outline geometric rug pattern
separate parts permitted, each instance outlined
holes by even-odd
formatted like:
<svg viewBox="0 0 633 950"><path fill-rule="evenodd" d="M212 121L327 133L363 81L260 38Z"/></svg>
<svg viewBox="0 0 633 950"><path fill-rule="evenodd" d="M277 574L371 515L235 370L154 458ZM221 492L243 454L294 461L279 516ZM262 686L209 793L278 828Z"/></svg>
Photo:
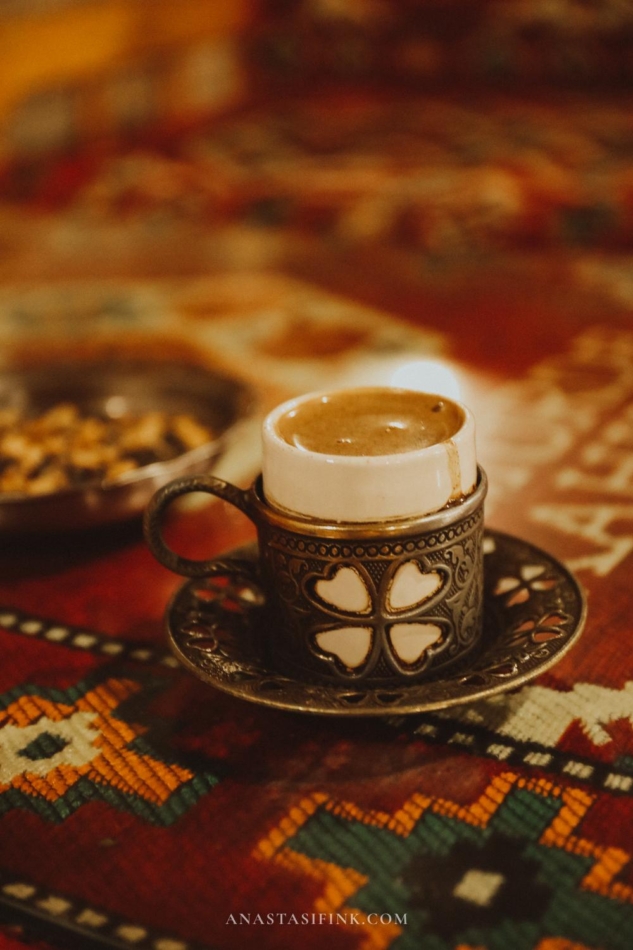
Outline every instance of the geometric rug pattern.
<svg viewBox="0 0 633 950"><path fill-rule="evenodd" d="M355 911L366 934L359 946L365 950L449 950L453 947L525 950L586 945L629 949L633 926L633 888L617 878L632 856L621 848L600 846L582 835L578 828L595 800L584 790L561 787L543 779L526 779L508 771L495 777L482 794L469 805L415 794L393 813L370 811L318 794L305 799L257 848L258 856L319 880L323 889L316 908L326 914ZM539 938L548 933L558 934L559 944Z"/></svg>
<svg viewBox="0 0 633 950"><path fill-rule="evenodd" d="M62 821L87 802L99 798L118 808L126 809L147 821L168 825L175 821L218 781L210 772L195 774L188 769L160 758L145 735L147 728L134 721L134 706L142 684L130 678L108 678L102 681L93 677L64 690L44 689L31 685L15 688L0 697L0 815L13 808L26 808L51 821ZM147 682L143 696L147 698Z"/></svg>
<svg viewBox="0 0 633 950"><path fill-rule="evenodd" d="M164 652L56 622L0 612L7 620L0 637L0 921L24 927L24 934L65 950L136 947L140 950L318 950L525 950L630 950L633 940L633 742L632 690L583 685L565 690L550 673L516 693L438 714L370 722L332 721L259 709L211 690L165 660ZM543 711L561 709L557 723L542 724ZM440 777L444 767L452 770L446 783Z"/></svg>

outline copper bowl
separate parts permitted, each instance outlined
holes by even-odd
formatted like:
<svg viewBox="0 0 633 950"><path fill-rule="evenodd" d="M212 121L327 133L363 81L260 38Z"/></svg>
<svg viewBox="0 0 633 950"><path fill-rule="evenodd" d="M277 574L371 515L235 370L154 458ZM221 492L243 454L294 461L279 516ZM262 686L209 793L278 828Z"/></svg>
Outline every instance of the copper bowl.
<svg viewBox="0 0 633 950"><path fill-rule="evenodd" d="M107 483L97 480L46 494L0 493L0 531L23 532L82 529L139 516L156 490L175 478L183 475L208 473L224 450L232 428L252 413L254 401L251 391L240 382L206 367L186 363L125 358L121 359L68 361L4 370L0 373L0 407L18 409L29 414L43 411L58 403L73 402L81 411L111 414L109 407L116 406L116 414L123 412L138 414L156 410L190 415L217 434L213 440L168 460L148 464Z"/></svg>

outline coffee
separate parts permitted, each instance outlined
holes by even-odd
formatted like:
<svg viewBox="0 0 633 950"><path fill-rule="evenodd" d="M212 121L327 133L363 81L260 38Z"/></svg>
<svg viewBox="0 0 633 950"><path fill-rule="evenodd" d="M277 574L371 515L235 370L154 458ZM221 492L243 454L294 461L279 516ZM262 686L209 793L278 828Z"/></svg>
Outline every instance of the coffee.
<svg viewBox="0 0 633 950"><path fill-rule="evenodd" d="M277 420L277 432L287 444L308 452L340 456L379 456L411 452L444 442L452 438L464 424L464 413L460 406L446 399L426 393L376 387L336 392L315 397L297 404Z"/></svg>
<svg viewBox="0 0 633 950"><path fill-rule="evenodd" d="M277 407L263 421L263 493L268 504L279 511L332 522L371 523L383 520L423 516L471 494L477 483L474 418L467 408L440 395L386 387L367 387L303 395Z"/></svg>

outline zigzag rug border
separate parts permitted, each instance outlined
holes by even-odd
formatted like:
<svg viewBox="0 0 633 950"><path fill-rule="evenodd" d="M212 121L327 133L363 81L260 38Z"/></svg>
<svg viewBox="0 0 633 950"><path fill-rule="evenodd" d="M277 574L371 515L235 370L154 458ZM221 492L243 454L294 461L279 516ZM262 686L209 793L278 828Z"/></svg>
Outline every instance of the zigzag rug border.
<svg viewBox="0 0 633 950"><path fill-rule="evenodd" d="M23 876L0 869L0 920L7 924L21 926L28 935L45 940L65 950L101 950L105 947L116 950L216 950L212 945L189 941L130 920L96 906L31 883Z"/></svg>
<svg viewBox="0 0 633 950"><path fill-rule="evenodd" d="M87 628L48 619L16 608L0 606L0 628L9 633L14 633L32 639L44 641L52 645L78 650L107 658L131 660L147 664L157 663L182 672L182 667L170 651L164 648L157 648L140 641L129 641L119 637L110 636Z"/></svg>
<svg viewBox="0 0 633 950"><path fill-rule="evenodd" d="M520 742L507 735L473 725L462 723L456 724L431 714L426 714L423 720L416 723L407 722L405 717L391 717L389 723L393 729L400 729L406 725L406 731L434 745L451 745L470 755L493 759L506 765L539 770L547 774L559 774L566 778L605 792L629 797L633 796L633 774L619 771L612 764L587 757L560 751L555 748L531 742Z"/></svg>

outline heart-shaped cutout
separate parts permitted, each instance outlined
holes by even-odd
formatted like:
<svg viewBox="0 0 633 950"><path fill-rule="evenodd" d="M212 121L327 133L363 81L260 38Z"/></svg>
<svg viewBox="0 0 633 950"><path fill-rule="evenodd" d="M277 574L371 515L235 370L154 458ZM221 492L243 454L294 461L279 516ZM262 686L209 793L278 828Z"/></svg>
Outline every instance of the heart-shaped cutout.
<svg viewBox="0 0 633 950"><path fill-rule="evenodd" d="M390 611L396 611L420 605L436 594L441 588L444 582L443 575L439 571L423 572L415 561L408 561L399 567L395 573L387 593L387 606Z"/></svg>
<svg viewBox="0 0 633 950"><path fill-rule="evenodd" d="M371 650L373 637L373 630L369 627L341 627L316 633L315 639L318 646L323 652L333 655L348 669L355 669L363 665L367 659Z"/></svg>
<svg viewBox="0 0 633 950"><path fill-rule="evenodd" d="M331 578L318 580L315 585L315 591L319 598L340 610L350 613L358 613L365 614L371 612L371 600L369 592L363 580L358 572L349 566L343 566L338 568L335 575Z"/></svg>
<svg viewBox="0 0 633 950"><path fill-rule="evenodd" d="M393 651L398 659L403 663L410 664L418 662L430 646L438 642L442 636L442 628L436 623L401 623L393 625L390 629L389 635Z"/></svg>

